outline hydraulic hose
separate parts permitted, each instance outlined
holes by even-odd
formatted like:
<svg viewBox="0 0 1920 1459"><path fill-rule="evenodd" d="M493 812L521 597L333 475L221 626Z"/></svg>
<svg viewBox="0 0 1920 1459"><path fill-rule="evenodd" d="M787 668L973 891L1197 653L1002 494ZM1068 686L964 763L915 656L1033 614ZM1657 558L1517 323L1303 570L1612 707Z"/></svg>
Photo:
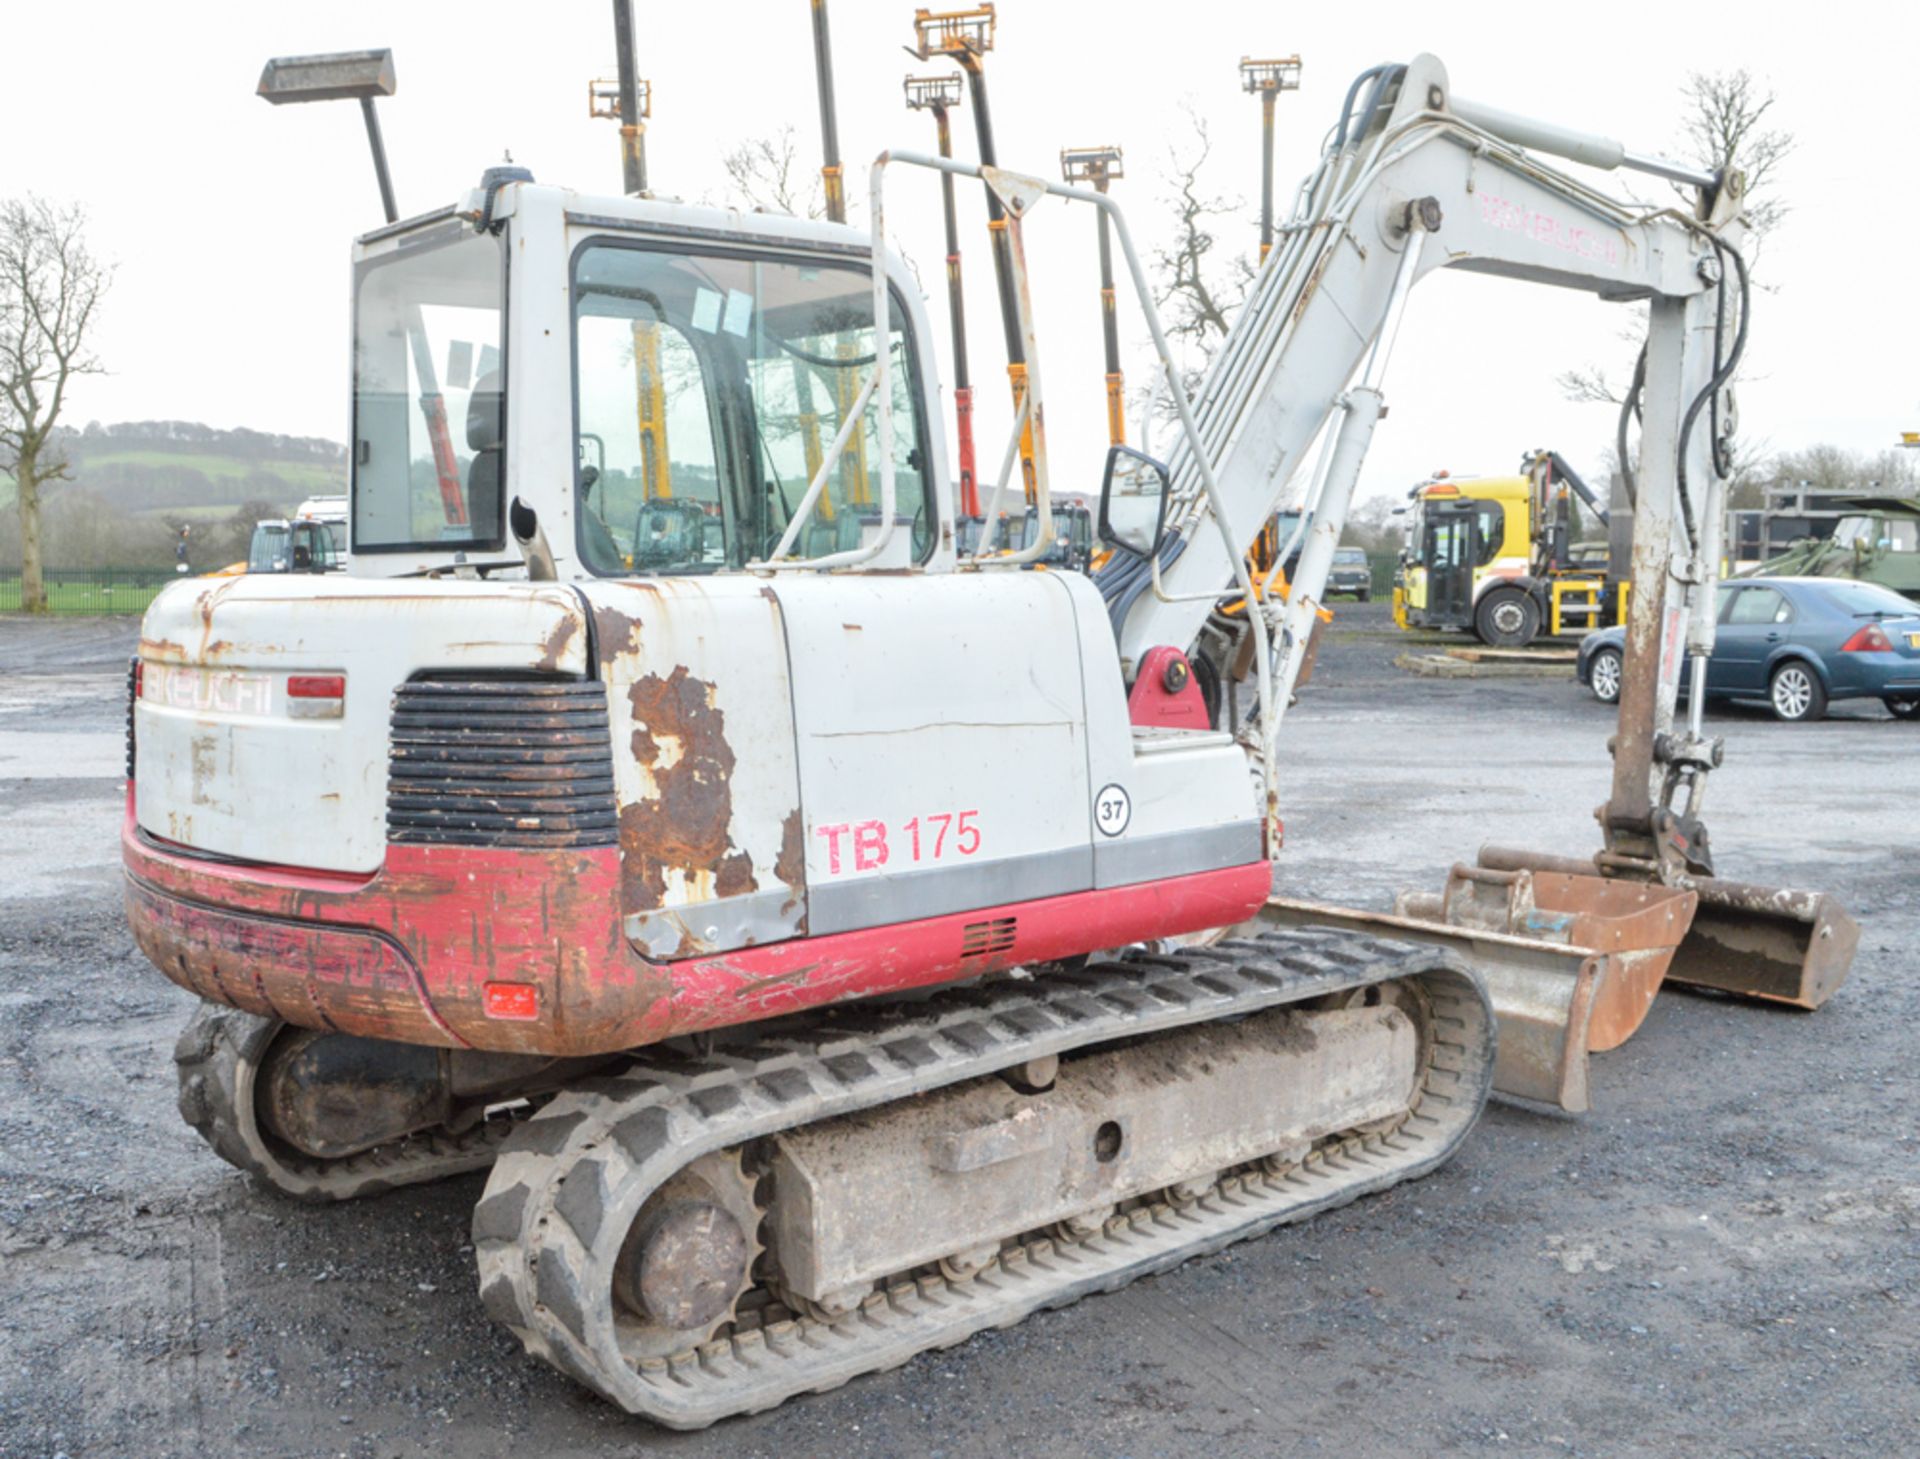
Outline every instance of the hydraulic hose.
<svg viewBox="0 0 1920 1459"><path fill-rule="evenodd" d="M1732 347L1723 355L1726 303L1726 278L1723 270L1717 293L1714 338L1714 373L1705 387L1695 396L1684 416L1679 433L1675 483L1690 552L1697 546L1698 530L1687 482L1687 453L1691 432L1702 409L1711 405L1710 422L1715 435L1711 453L1715 473L1724 479L1728 465L1718 435L1718 395L1737 368L1747 340L1750 298L1749 279L1746 264L1738 251L1713 234L1709 239L1724 264L1731 259L1740 285L1740 316Z"/></svg>

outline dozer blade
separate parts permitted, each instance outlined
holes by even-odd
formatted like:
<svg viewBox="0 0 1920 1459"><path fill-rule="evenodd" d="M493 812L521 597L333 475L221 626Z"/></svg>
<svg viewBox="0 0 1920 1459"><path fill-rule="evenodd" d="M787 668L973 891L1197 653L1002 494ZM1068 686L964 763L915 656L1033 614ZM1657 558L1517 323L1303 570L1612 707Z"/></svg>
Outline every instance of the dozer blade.
<svg viewBox="0 0 1920 1459"><path fill-rule="evenodd" d="M1255 925L1274 927L1332 927L1395 940L1452 949L1471 962L1485 984L1498 1021L1493 1087L1501 1093L1554 1104L1576 1114L1590 1108L1587 1063L1589 1028L1596 994L1605 974L1605 959L1584 948L1402 916L1277 897L1264 904Z"/></svg>
<svg viewBox="0 0 1920 1459"><path fill-rule="evenodd" d="M1699 897L1691 929L1681 944L1667 975L1676 982L1815 1010L1845 982L1858 946L1859 926L1831 895L1810 891L1760 886L1713 877L1694 877L1689 884ZM1592 875L1591 863L1518 849L1487 846L1478 857L1483 868Z"/></svg>
<svg viewBox="0 0 1920 1459"><path fill-rule="evenodd" d="M1689 891L1559 872L1455 865L1443 894L1401 894L1391 914L1364 913L1272 898L1262 915L1286 924L1328 923L1455 949L1473 962L1486 981L1499 1024L1493 1086L1502 1093L1553 1103L1575 1113L1589 1109L1587 1054L1619 1046L1639 1027L1691 923L1697 898Z"/></svg>

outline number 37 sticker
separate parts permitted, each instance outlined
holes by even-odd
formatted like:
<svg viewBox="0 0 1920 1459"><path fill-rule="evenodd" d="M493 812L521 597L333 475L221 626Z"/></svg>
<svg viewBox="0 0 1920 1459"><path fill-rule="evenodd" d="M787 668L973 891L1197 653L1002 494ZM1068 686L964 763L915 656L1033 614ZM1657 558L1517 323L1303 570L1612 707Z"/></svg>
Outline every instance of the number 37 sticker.
<svg viewBox="0 0 1920 1459"><path fill-rule="evenodd" d="M1130 798L1126 790L1117 784L1109 784L1097 793L1094 804L1095 822L1101 833L1110 837L1117 836L1125 831L1130 821L1131 811Z"/></svg>

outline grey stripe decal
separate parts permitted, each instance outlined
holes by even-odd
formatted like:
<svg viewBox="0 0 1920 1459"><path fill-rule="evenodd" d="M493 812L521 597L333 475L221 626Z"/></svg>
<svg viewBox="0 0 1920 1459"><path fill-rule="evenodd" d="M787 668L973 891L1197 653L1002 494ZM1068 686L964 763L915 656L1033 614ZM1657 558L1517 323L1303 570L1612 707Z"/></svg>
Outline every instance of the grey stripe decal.
<svg viewBox="0 0 1920 1459"><path fill-rule="evenodd" d="M785 888L626 917L625 934L657 960L691 956L811 935L841 933L1098 889L1107 889L1248 864L1262 859L1258 820L1196 830L1114 840L1027 856L811 885L804 909Z"/></svg>
<svg viewBox="0 0 1920 1459"><path fill-rule="evenodd" d="M1083 891L1092 886L1092 856L1085 845L1032 855L841 881L814 881L809 888L809 925L813 935L851 931Z"/></svg>
<svg viewBox="0 0 1920 1459"><path fill-rule="evenodd" d="M1095 889L1103 889L1245 865L1262 859L1260 823L1255 820L1193 830L1099 841L1094 847Z"/></svg>

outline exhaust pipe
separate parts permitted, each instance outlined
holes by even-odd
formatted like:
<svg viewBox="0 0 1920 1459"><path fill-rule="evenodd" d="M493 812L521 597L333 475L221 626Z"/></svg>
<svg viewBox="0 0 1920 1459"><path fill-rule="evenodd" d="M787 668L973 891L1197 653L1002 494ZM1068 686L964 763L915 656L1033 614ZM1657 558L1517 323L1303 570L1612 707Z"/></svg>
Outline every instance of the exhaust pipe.
<svg viewBox="0 0 1920 1459"><path fill-rule="evenodd" d="M510 529L527 565L528 581L557 581L557 572L554 558L534 509L516 495L510 506L508 516Z"/></svg>

